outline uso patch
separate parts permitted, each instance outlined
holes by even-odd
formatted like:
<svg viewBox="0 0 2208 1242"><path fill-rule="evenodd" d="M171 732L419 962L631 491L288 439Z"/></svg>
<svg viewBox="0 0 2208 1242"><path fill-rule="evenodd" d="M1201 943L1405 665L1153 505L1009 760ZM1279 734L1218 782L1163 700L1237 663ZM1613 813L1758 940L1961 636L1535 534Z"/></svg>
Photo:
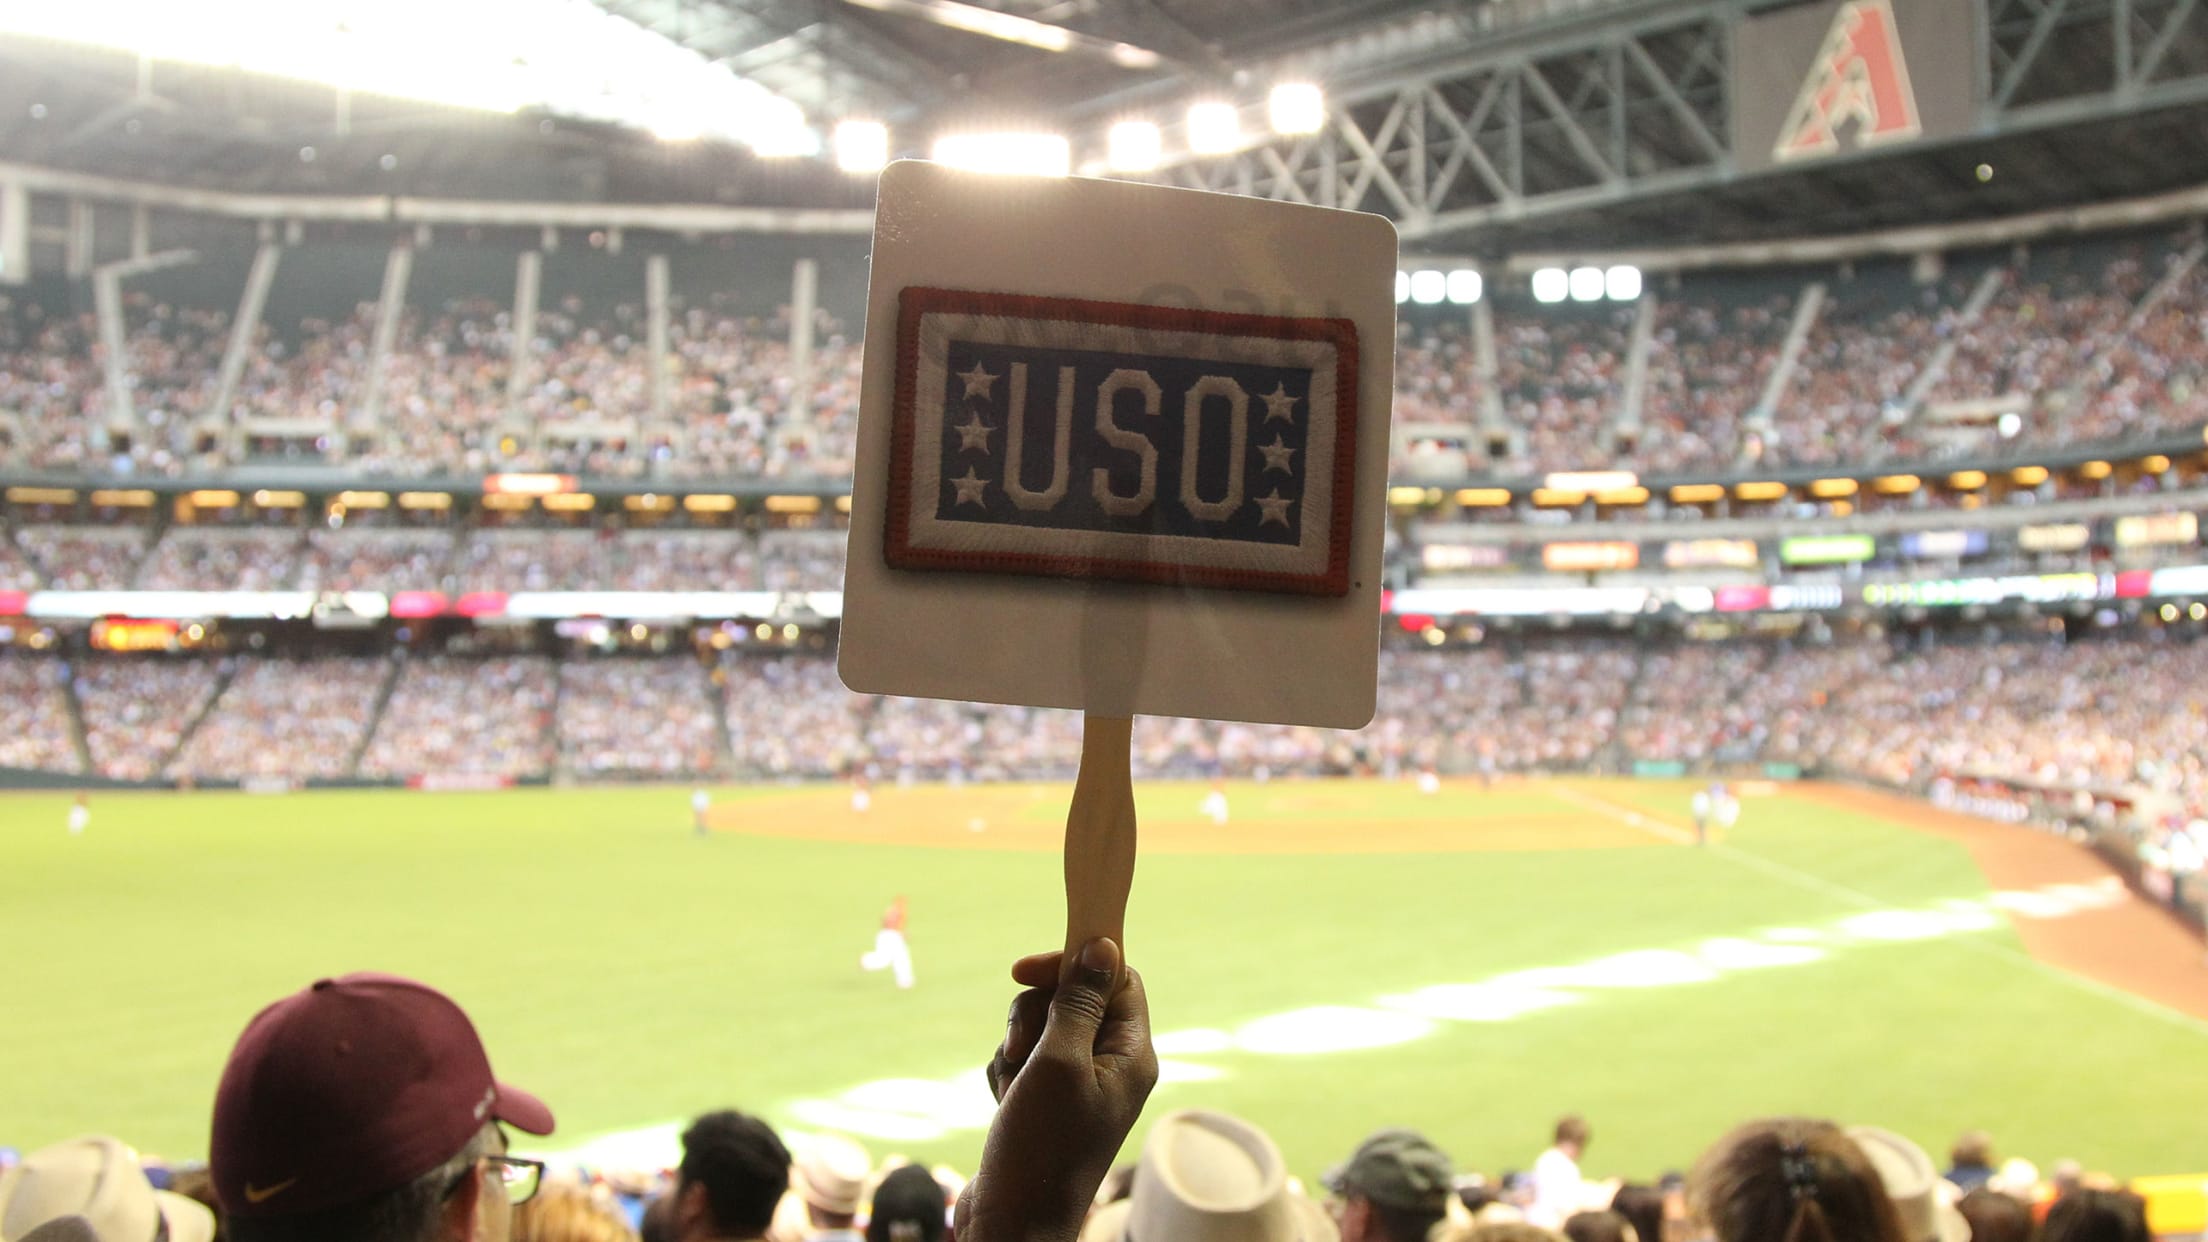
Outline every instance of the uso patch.
<svg viewBox="0 0 2208 1242"><path fill-rule="evenodd" d="M892 568L971 571L1336 596L1347 594L1357 415L1357 331L1347 318L1294 318L1162 308L1118 303L914 287L901 291L885 557Z"/></svg>

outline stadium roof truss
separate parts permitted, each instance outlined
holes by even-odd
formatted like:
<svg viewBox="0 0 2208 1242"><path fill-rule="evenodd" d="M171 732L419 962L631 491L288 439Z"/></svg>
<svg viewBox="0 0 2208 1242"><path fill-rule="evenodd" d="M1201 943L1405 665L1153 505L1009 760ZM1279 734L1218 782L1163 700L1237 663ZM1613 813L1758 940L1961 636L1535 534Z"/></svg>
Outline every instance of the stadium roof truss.
<svg viewBox="0 0 2208 1242"><path fill-rule="evenodd" d="M1783 179L1795 182L1805 200L1827 193L1877 223L1879 197L1958 191L1959 187L1922 183L1926 170L1895 172L1894 152L1872 151L1752 176L1741 171L1732 133L1733 54L1739 23L1771 0L1650 0L1479 36L1422 62L1403 62L1330 91L1327 127L1311 137L1273 138L1224 157L1184 157L1153 177L1170 184L1388 214L1409 244L1438 249L1511 224L1694 194L1696 211L1726 211L1728 203L1699 193ZM1972 141L1982 146L2169 108L2208 104L2208 5L2198 0L1963 0L1978 10ZM2104 125L2081 147L2047 141L2011 143L2029 192L2015 202L2059 203L2191 183L2208 174L2197 140L2172 147ZM2109 167L2130 162L2167 173L2120 186L2107 185ZM1761 215L1771 198L1742 194L1733 209ZM1790 209L1790 224L1799 229L1806 212Z"/></svg>

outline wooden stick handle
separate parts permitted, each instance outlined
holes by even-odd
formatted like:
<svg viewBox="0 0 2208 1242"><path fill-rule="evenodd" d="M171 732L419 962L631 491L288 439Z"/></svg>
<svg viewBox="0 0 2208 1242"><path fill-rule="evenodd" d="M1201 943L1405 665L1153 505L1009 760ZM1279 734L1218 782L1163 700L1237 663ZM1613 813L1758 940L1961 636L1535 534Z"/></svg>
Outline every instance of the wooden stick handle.
<svg viewBox="0 0 2208 1242"><path fill-rule="evenodd" d="M1089 940L1103 935L1124 945L1125 910L1131 890L1136 852L1136 816L1130 772L1132 718L1086 714L1084 720L1082 755L1067 819L1064 860L1067 913L1066 949L1069 959Z"/></svg>

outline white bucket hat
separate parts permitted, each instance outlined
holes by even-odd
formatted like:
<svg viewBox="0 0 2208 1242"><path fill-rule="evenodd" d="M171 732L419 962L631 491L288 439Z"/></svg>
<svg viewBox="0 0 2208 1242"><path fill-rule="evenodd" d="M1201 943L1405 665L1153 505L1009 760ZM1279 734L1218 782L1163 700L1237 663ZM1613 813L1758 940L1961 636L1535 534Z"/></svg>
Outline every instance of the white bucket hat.
<svg viewBox="0 0 2208 1242"><path fill-rule="evenodd" d="M216 1225L211 1211L185 1196L154 1190L132 1150L115 1138L94 1136L65 1141L32 1153L17 1166L0 1173L0 1238L17 1239L48 1223L75 1216L99 1242L143 1242L164 1229L171 1242L210 1242Z"/></svg>
<svg viewBox="0 0 2208 1242"><path fill-rule="evenodd" d="M1152 1128L1144 1144L1130 1197L1100 1209L1082 1231L1082 1242L1339 1242L1339 1231L1322 1207L1291 1191L1282 1156L1270 1138L1254 1126L1233 1116L1206 1110L1184 1110L1166 1114Z"/></svg>
<svg viewBox="0 0 2208 1242"><path fill-rule="evenodd" d="M1971 1232L1968 1222L1952 1204L1952 1186L1941 1178L1927 1153L1921 1147L1895 1132L1868 1126L1850 1126L1845 1131L1870 1160L1899 1215L1909 1242L1970 1242Z"/></svg>

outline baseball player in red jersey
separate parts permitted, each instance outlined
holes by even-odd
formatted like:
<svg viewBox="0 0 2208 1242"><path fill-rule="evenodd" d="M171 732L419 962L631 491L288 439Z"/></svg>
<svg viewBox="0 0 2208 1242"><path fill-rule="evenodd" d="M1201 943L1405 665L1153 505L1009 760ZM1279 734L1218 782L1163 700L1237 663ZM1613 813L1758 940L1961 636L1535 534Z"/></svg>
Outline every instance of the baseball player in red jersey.
<svg viewBox="0 0 2208 1242"><path fill-rule="evenodd" d="M911 989L914 977L911 955L904 933L907 914L907 903L904 895L898 895L883 913L873 951L861 956L861 967L868 971L891 970L898 989Z"/></svg>

